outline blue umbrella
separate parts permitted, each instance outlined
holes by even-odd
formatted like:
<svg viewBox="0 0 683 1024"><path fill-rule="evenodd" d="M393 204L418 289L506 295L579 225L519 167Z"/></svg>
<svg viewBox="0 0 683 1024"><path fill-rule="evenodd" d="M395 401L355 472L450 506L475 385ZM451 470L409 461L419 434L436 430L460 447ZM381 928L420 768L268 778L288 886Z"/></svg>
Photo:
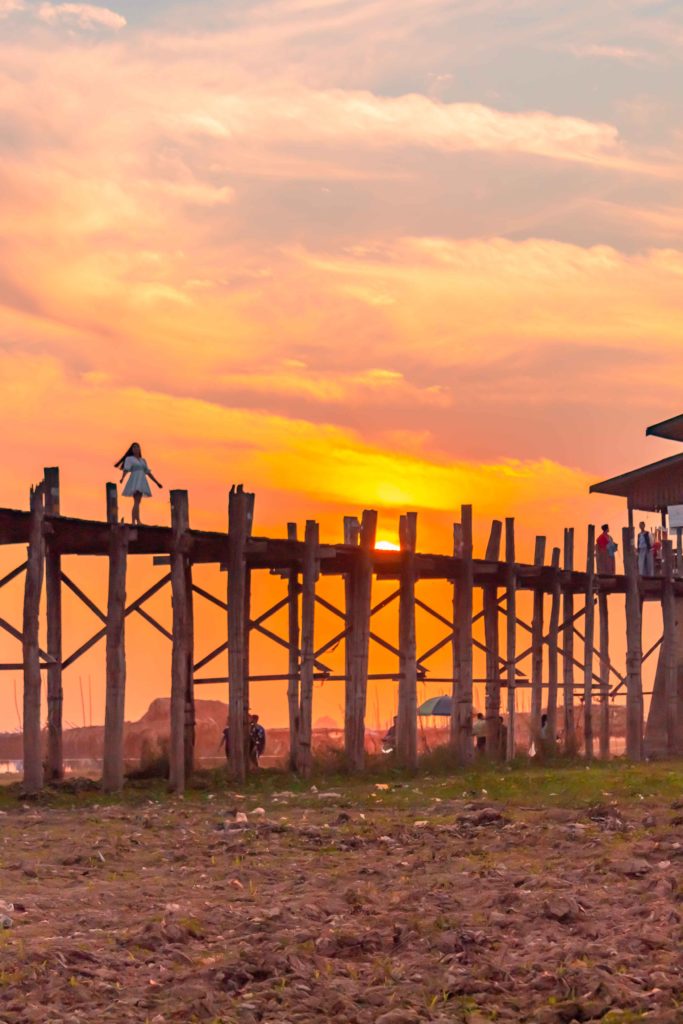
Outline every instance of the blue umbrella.
<svg viewBox="0 0 683 1024"><path fill-rule="evenodd" d="M417 716L432 716L451 717L452 711L452 697L445 695L430 698L424 702L417 708Z"/></svg>

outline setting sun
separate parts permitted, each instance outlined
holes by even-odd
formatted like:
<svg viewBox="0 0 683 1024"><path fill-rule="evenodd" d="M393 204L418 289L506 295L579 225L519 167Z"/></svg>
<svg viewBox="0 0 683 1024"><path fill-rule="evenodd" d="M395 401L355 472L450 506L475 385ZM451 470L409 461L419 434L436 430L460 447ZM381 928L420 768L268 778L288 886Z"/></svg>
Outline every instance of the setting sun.
<svg viewBox="0 0 683 1024"><path fill-rule="evenodd" d="M394 542L385 539L383 540L378 540L375 545L376 550L399 551L400 549L400 545Z"/></svg>

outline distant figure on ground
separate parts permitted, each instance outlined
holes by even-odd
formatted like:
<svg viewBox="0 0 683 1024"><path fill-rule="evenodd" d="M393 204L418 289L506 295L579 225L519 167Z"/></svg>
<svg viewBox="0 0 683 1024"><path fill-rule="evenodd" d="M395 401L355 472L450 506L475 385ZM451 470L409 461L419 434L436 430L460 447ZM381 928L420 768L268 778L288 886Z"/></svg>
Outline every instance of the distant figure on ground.
<svg viewBox="0 0 683 1024"><path fill-rule="evenodd" d="M389 754L394 751L396 744L397 717L394 716L393 721L382 740L382 753Z"/></svg>
<svg viewBox="0 0 683 1024"><path fill-rule="evenodd" d="M604 524L601 528L601 533L596 542L596 568L598 574L607 575L614 575L616 570L615 561L615 556L618 546L610 535L608 524Z"/></svg>
<svg viewBox="0 0 683 1024"><path fill-rule="evenodd" d="M219 751L223 746L225 751L226 760L229 760L229 723L227 723L223 730L222 737L219 746Z"/></svg>
<svg viewBox="0 0 683 1024"><path fill-rule="evenodd" d="M475 739L476 751L481 754L485 754L486 744L486 722L483 713L478 713L476 719L473 724L472 734Z"/></svg>
<svg viewBox="0 0 683 1024"><path fill-rule="evenodd" d="M639 527L639 533L637 539L638 567L641 576L650 576L654 575L654 566L652 544L651 536L644 522L640 522Z"/></svg>
<svg viewBox="0 0 683 1024"><path fill-rule="evenodd" d="M148 476L160 489L163 485L155 478L142 455L139 443L133 443L121 459L114 466L122 470L121 484L128 474L129 476L122 494L133 498L133 504L131 521L133 525L140 525L140 504L143 496L150 497L152 493L148 481Z"/></svg>
<svg viewBox="0 0 683 1024"><path fill-rule="evenodd" d="M252 765L257 768L259 767L259 760L265 751L266 743L266 735L264 727L259 724L259 716L255 714L251 714L249 721L249 754Z"/></svg>

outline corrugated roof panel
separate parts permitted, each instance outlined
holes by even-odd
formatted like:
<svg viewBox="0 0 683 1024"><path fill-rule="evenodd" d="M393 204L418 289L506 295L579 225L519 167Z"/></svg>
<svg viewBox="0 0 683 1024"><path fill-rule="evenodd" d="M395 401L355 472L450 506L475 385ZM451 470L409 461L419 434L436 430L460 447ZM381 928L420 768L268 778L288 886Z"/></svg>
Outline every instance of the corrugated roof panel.
<svg viewBox="0 0 683 1024"><path fill-rule="evenodd" d="M683 453L682 453L639 468L590 486L590 492L607 494L626 498L630 507L644 511L658 511L671 505L683 504Z"/></svg>

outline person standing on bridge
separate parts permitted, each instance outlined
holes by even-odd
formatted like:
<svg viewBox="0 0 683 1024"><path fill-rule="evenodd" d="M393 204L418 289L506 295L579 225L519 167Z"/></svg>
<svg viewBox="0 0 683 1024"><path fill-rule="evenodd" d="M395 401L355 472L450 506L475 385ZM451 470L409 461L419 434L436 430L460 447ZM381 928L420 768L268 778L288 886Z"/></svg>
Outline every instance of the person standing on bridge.
<svg viewBox="0 0 683 1024"><path fill-rule="evenodd" d="M653 545L650 532L646 528L645 522L640 522L639 527L639 533L637 539L638 567L641 576L654 576L654 571Z"/></svg>
<svg viewBox="0 0 683 1024"><path fill-rule="evenodd" d="M609 532L609 524L604 524L601 528L601 533L596 542L596 553L597 573L603 575L614 575L616 570L615 561L615 554L617 550L617 545L612 538Z"/></svg>
<svg viewBox="0 0 683 1024"><path fill-rule="evenodd" d="M140 525L140 506L143 496L150 497L152 493L148 481L148 476L160 489L163 485L155 478L142 455L139 443L133 443L121 459L114 466L122 470L121 484L128 474L129 476L123 491L123 496L129 496L133 498L133 504L131 521L133 525Z"/></svg>

